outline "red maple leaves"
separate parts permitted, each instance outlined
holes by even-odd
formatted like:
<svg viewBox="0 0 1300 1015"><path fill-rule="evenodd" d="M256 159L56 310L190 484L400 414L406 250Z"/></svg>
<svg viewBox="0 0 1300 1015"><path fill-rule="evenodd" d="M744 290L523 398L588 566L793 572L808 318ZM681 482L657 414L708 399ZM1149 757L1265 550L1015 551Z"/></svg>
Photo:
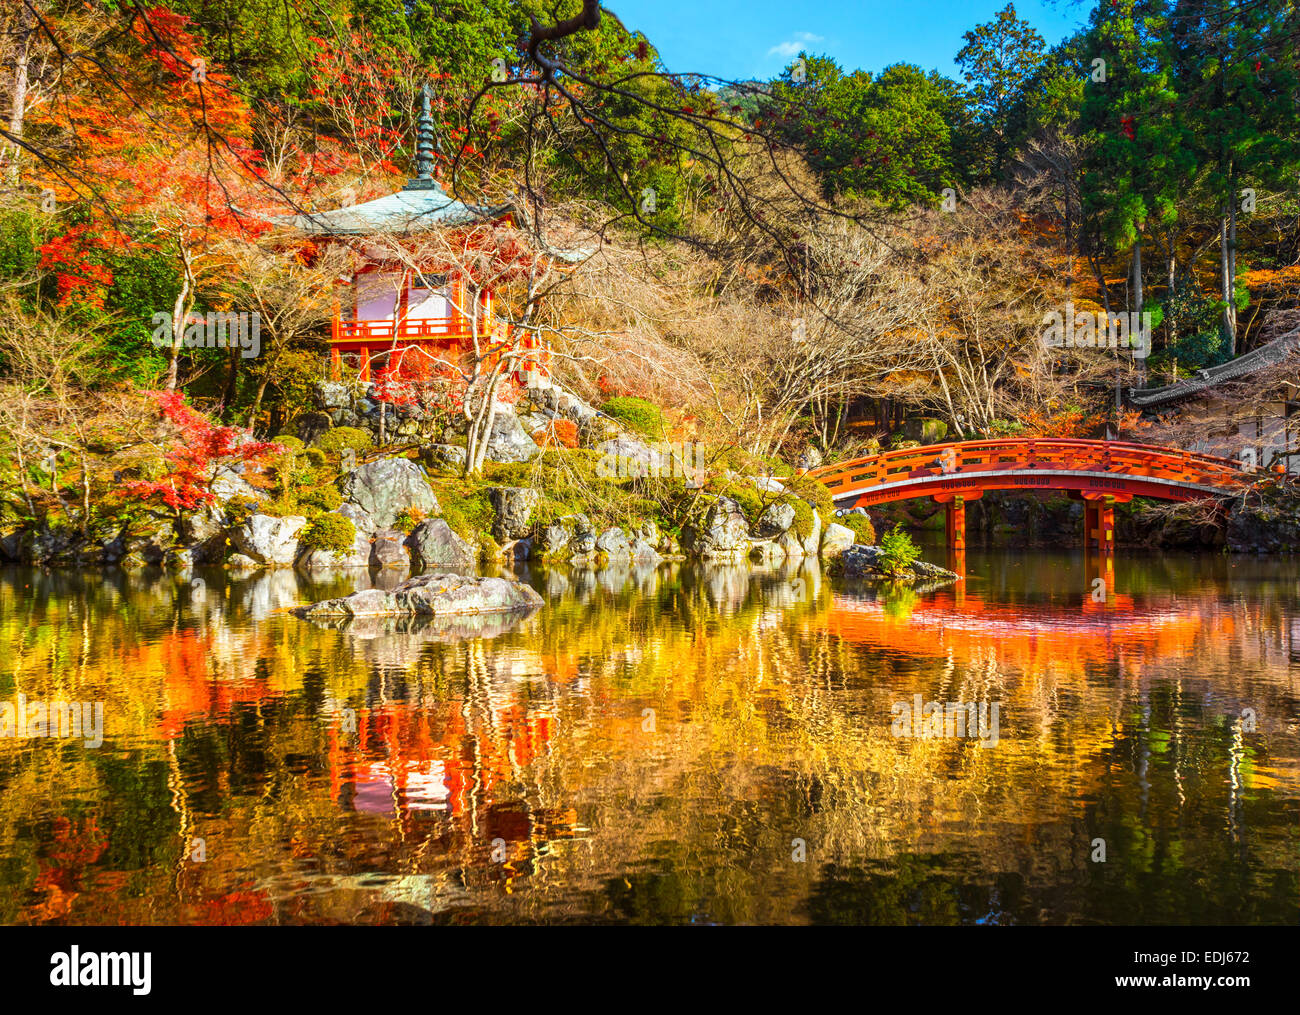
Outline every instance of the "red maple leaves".
<svg viewBox="0 0 1300 1015"><path fill-rule="evenodd" d="M279 444L252 440L250 431L240 427L215 425L208 417L187 405L181 392L150 392L165 420L174 425L177 431L164 454L167 470L160 479L132 481L123 484L123 490L128 494L160 502L174 511L192 510L216 499L210 487L218 468L242 463L259 464L266 456L283 451Z"/></svg>

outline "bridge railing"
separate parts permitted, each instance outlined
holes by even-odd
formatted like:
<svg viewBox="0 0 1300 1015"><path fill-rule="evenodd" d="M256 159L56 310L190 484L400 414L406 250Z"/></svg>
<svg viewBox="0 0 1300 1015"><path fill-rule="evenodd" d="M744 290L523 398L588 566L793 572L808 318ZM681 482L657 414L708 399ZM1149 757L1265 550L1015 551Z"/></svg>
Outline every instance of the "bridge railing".
<svg viewBox="0 0 1300 1015"><path fill-rule="evenodd" d="M1136 478L1153 478L1209 487L1236 487L1249 480L1252 474L1230 459L1177 449L1127 442L1056 438L1007 438L946 443L901 449L819 467L805 474L828 486L834 497L844 493L866 491L888 484L927 476L1038 470L1105 473Z"/></svg>

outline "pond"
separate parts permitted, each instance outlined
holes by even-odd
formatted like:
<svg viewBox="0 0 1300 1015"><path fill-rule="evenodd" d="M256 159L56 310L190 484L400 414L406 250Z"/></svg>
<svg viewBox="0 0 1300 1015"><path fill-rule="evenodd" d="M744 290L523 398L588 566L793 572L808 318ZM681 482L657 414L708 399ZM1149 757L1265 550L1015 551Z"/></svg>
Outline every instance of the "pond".
<svg viewBox="0 0 1300 1015"><path fill-rule="evenodd" d="M547 603L531 616L462 627L379 624L321 627L287 614L288 607L369 586L369 576L313 583L283 571L254 575L0 570L0 707L29 712L0 739L0 922L69 924L436 923L865 923L883 924L1297 923L1300 906L1300 563L1219 556L1118 556L1111 574L1081 553L969 551L966 582L945 588L885 589L825 577L815 568L781 571L675 565L596 572L522 570ZM36 725L34 704L86 703L80 735L58 722Z"/></svg>

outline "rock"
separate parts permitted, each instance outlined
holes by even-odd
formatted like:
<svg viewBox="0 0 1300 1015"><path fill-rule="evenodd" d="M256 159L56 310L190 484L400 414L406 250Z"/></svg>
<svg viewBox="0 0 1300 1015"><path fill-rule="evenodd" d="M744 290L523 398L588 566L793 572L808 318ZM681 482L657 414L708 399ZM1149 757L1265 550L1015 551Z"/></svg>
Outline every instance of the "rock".
<svg viewBox="0 0 1300 1015"><path fill-rule="evenodd" d="M540 492L535 489L523 487L493 487L488 490L489 500L496 513L496 521L493 528L493 535L499 541L519 539L527 535L530 529L532 512L540 500Z"/></svg>
<svg viewBox="0 0 1300 1015"><path fill-rule="evenodd" d="M404 544L407 538L406 534L396 529L385 529L376 532L371 544L369 562L371 566L382 568L409 568L412 559Z"/></svg>
<svg viewBox="0 0 1300 1015"><path fill-rule="evenodd" d="M398 515L405 510L418 510L427 515L437 515L441 509L419 465L406 458L387 457L362 465L347 476L342 483L342 492L345 500L358 506L370 515L377 530L393 527Z"/></svg>
<svg viewBox="0 0 1300 1015"><path fill-rule="evenodd" d="M262 514L254 514L230 532L230 540L235 549L258 564L265 566L287 566L293 564L298 550L297 536L308 520L301 516L274 517Z"/></svg>
<svg viewBox="0 0 1300 1015"><path fill-rule="evenodd" d="M718 497L707 513L702 528L692 533L690 548L693 553L705 559L731 559L742 558L748 554L750 544L746 518L735 501L726 497Z"/></svg>
<svg viewBox="0 0 1300 1015"><path fill-rule="evenodd" d="M614 527L604 531L596 540L595 545L596 552L605 554L609 560L627 560L631 558L631 545L626 534L622 528Z"/></svg>
<svg viewBox="0 0 1300 1015"><path fill-rule="evenodd" d="M947 423L940 419L928 418L913 418L905 420L902 430L902 434L905 439L917 441L921 445L930 445L942 442L947 435L948 431Z"/></svg>
<svg viewBox="0 0 1300 1015"><path fill-rule="evenodd" d="M493 421L486 452L486 458L491 461L503 463L526 462L540 454L540 449L524 430L518 418L512 410L498 408Z"/></svg>
<svg viewBox="0 0 1300 1015"><path fill-rule="evenodd" d="M783 562L786 558L786 553L781 543L776 539L764 539L754 541L750 553L750 559L765 566L774 566Z"/></svg>
<svg viewBox="0 0 1300 1015"><path fill-rule="evenodd" d="M820 516L814 508L812 513L813 525L810 535L802 540L797 537L794 532L788 530L776 539L788 560L795 560L805 557L815 557L819 553L821 541L821 532L822 528Z"/></svg>
<svg viewBox="0 0 1300 1015"><path fill-rule="evenodd" d="M352 521L357 532L368 537L374 533L378 527L368 512L355 504L349 503L344 503L338 509L336 513Z"/></svg>
<svg viewBox="0 0 1300 1015"><path fill-rule="evenodd" d="M580 532L571 539L567 547L570 563L590 562L595 555L597 536L590 532Z"/></svg>
<svg viewBox="0 0 1300 1015"><path fill-rule="evenodd" d="M854 544L855 535L852 530L838 524L829 524L823 536L820 549L821 557L825 560L830 560L842 554Z"/></svg>
<svg viewBox="0 0 1300 1015"><path fill-rule="evenodd" d="M572 526L561 521L557 521L546 526L541 530L537 544L543 554L557 554L565 548L573 537L574 531Z"/></svg>
<svg viewBox="0 0 1300 1015"><path fill-rule="evenodd" d="M219 470L209 487L219 504L224 504L235 499L240 499L255 502L259 502L264 495L250 484L240 475L232 469L226 468Z"/></svg>
<svg viewBox="0 0 1300 1015"><path fill-rule="evenodd" d="M637 538L632 542L630 551L631 559L640 562L657 562L662 559L653 544L641 538Z"/></svg>
<svg viewBox="0 0 1300 1015"><path fill-rule="evenodd" d="M758 521L757 535L762 538L775 538L788 530L795 519L795 509L793 504L778 502L769 505L763 512Z"/></svg>
<svg viewBox="0 0 1300 1015"><path fill-rule="evenodd" d="M351 547L342 551L325 550L305 548L295 563L295 567L300 570L309 571L342 568L353 569L366 568L370 565L371 547L369 536L358 529Z"/></svg>
<svg viewBox="0 0 1300 1015"><path fill-rule="evenodd" d="M480 578L449 574L429 574L408 579L389 592L373 589L361 591L345 597L298 608L293 612L302 617L433 616L514 612L534 609L544 604L541 595L520 581L493 577Z"/></svg>
<svg viewBox="0 0 1300 1015"><path fill-rule="evenodd" d="M351 391L349 385L334 381L326 381L317 383L313 392L315 403L319 408L327 410L338 410L350 408L351 400Z"/></svg>
<svg viewBox="0 0 1300 1015"><path fill-rule="evenodd" d="M451 444L433 444L421 450L421 458L429 467L457 473L462 472L467 460L467 452L466 448Z"/></svg>
<svg viewBox="0 0 1300 1015"><path fill-rule="evenodd" d="M823 457L820 451L814 447L808 446L801 455L798 464L799 469L802 471L819 467L823 462Z"/></svg>
<svg viewBox="0 0 1300 1015"><path fill-rule="evenodd" d="M295 420L293 426L293 432L306 445L314 445L326 433L332 428L332 419L326 412L305 412Z"/></svg>
<svg viewBox="0 0 1300 1015"><path fill-rule="evenodd" d="M811 534L803 542L804 556L814 557L819 553L822 536L822 523L820 515L814 507L812 510L813 526Z"/></svg>
<svg viewBox="0 0 1300 1015"><path fill-rule="evenodd" d="M834 570L848 577L858 577L889 578L895 580L935 579L954 581L959 579L958 575L944 568L920 560L916 561L908 568L891 575L885 572L881 563L883 552L881 547L854 543L844 551L834 563Z"/></svg>
<svg viewBox="0 0 1300 1015"><path fill-rule="evenodd" d="M244 554L236 552L231 554L226 561L227 568L237 571L247 571L256 570L263 566L259 562Z"/></svg>
<svg viewBox="0 0 1300 1015"><path fill-rule="evenodd" d="M568 526L573 532L578 534L591 532L592 528L589 518L584 513L577 513L564 516L560 519L560 523Z"/></svg>
<svg viewBox="0 0 1300 1015"><path fill-rule="evenodd" d="M185 542L191 544L199 544L219 535L223 532L225 525L224 515L219 505L208 503L186 514L183 518L181 524L182 535Z"/></svg>
<svg viewBox="0 0 1300 1015"><path fill-rule="evenodd" d="M643 477L655 472L661 475L671 471L671 459L643 442L626 436L619 436L613 439L600 442L594 449L603 456L597 464L596 475L601 478Z"/></svg>
<svg viewBox="0 0 1300 1015"><path fill-rule="evenodd" d="M774 478L765 476L752 476L748 479L754 484L757 489L767 492L780 495L786 491L784 485Z"/></svg>
<svg viewBox="0 0 1300 1015"><path fill-rule="evenodd" d="M502 547L502 554L509 559L520 560L527 560L532 556L534 543L533 538L522 538L513 541Z"/></svg>
<svg viewBox="0 0 1300 1015"><path fill-rule="evenodd" d="M453 531L444 519L430 519L418 524L406 540L414 566L422 568L472 568L476 565L477 555L473 548Z"/></svg>
<svg viewBox="0 0 1300 1015"><path fill-rule="evenodd" d="M661 537L656 524L652 521L647 520L640 523L633 529L632 536L636 539L644 541L653 547L658 545Z"/></svg>

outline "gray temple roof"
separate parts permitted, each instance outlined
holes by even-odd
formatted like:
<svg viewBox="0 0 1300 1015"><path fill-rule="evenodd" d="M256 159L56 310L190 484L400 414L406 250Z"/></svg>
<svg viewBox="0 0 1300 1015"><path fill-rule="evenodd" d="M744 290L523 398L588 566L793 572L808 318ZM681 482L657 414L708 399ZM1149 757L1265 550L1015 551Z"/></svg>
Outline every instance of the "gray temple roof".
<svg viewBox="0 0 1300 1015"><path fill-rule="evenodd" d="M469 205L448 196L434 179L418 177L411 180L398 192L357 205L326 211L290 216L277 220L281 223L314 235L352 235L405 234L447 227L454 227L497 218L510 212L512 205L486 206Z"/></svg>
<svg viewBox="0 0 1300 1015"><path fill-rule="evenodd" d="M1159 387L1144 389L1130 388L1126 390L1126 402L1139 409L1153 408L1197 395L1217 385L1282 362L1295 351L1300 341L1300 328L1267 343L1224 364L1199 370L1194 377Z"/></svg>

